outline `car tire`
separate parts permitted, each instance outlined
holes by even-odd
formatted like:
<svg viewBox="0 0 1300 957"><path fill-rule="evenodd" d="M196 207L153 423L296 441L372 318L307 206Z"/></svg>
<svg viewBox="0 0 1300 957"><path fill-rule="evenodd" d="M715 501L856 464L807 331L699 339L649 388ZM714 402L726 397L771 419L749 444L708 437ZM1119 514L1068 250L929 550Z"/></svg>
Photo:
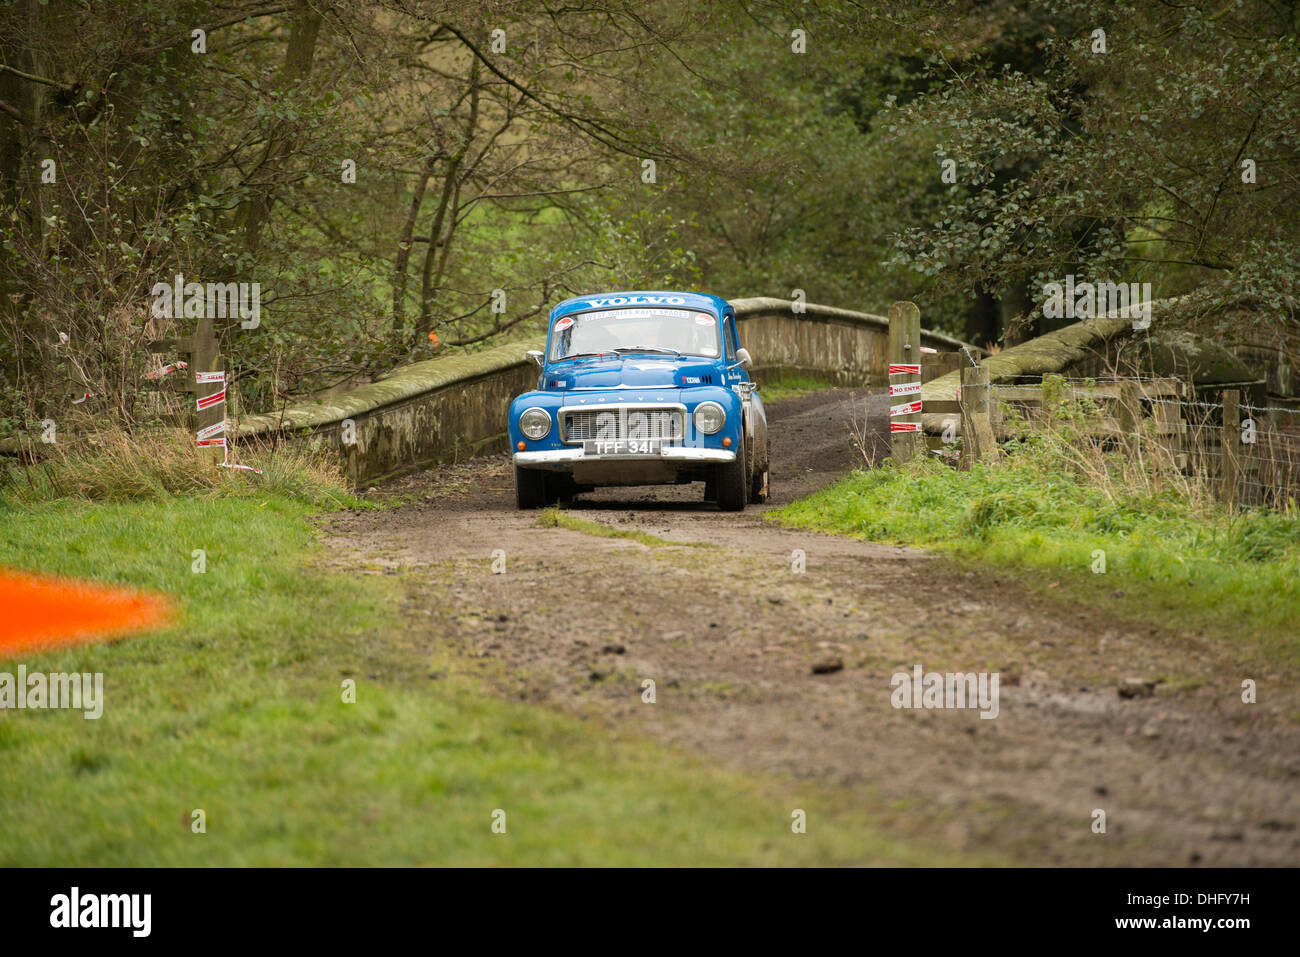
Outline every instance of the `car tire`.
<svg viewBox="0 0 1300 957"><path fill-rule="evenodd" d="M731 462L717 467L715 478L718 505L721 511L741 511L745 508L749 486L746 471L746 452L743 435L740 439L741 446L737 451L735 459Z"/></svg>
<svg viewBox="0 0 1300 957"><path fill-rule="evenodd" d="M515 479L517 508L521 510L542 508L549 504L547 473L540 470L528 469L515 466Z"/></svg>
<svg viewBox="0 0 1300 957"><path fill-rule="evenodd" d="M769 480L768 464L764 463L755 469L749 492L749 502L756 504L761 504L766 502L769 496L769 490L768 486Z"/></svg>

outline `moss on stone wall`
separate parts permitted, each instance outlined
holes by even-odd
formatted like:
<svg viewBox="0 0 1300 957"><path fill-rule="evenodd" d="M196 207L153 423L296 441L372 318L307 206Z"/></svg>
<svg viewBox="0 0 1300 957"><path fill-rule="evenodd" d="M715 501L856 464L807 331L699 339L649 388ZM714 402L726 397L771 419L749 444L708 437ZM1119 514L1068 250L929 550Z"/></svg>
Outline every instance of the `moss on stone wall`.
<svg viewBox="0 0 1300 957"><path fill-rule="evenodd" d="M252 438L278 430L315 429L373 413L384 408L436 391L527 364L526 350L544 348L544 338L512 343L479 353L449 355L401 367L386 378L357 388L326 402L304 402L290 406L281 414L260 414L240 418L239 429L240 438Z"/></svg>

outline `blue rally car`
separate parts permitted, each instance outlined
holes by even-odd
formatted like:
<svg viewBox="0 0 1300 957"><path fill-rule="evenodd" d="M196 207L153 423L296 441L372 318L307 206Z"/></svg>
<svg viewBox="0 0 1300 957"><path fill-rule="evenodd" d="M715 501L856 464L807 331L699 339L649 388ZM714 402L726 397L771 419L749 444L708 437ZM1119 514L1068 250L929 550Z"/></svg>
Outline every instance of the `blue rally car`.
<svg viewBox="0 0 1300 957"><path fill-rule="evenodd" d="M738 343L734 310L723 298L691 292L641 291L598 294L565 300L551 310L546 352L528 352L541 369L537 388L516 398L510 406L508 428L513 453L518 508L531 509L567 500L596 487L705 482L704 498L725 510L742 510L748 502L764 502L768 492L768 449L765 411L748 371L752 358Z"/></svg>

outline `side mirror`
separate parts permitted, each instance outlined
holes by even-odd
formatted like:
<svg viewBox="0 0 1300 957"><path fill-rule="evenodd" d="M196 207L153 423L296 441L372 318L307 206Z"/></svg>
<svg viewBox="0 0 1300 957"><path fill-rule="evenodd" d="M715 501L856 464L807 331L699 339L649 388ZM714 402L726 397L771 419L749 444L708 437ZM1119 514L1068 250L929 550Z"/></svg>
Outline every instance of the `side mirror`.
<svg viewBox="0 0 1300 957"><path fill-rule="evenodd" d="M747 370L751 368L753 363L752 358L746 348L741 348L737 350L737 357L742 368Z"/></svg>
<svg viewBox="0 0 1300 957"><path fill-rule="evenodd" d="M525 355L529 359L533 361L539 368L543 367L543 352L539 350L528 350Z"/></svg>

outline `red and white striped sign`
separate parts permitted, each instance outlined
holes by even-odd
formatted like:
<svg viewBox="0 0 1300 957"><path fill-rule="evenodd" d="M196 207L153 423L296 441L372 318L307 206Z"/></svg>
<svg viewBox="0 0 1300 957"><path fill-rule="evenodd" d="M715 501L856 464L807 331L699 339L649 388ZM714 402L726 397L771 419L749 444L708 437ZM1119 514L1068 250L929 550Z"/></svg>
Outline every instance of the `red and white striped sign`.
<svg viewBox="0 0 1300 957"><path fill-rule="evenodd" d="M920 364L895 364L891 363L888 369L889 375L902 374L914 374L918 375L922 372Z"/></svg>
<svg viewBox="0 0 1300 957"><path fill-rule="evenodd" d="M889 388L890 397L903 395L918 394L921 392L921 383L918 381L895 384L891 384Z"/></svg>
<svg viewBox="0 0 1300 957"><path fill-rule="evenodd" d="M196 443L198 447L207 447L226 448L226 437L219 437L217 438L199 438Z"/></svg>
<svg viewBox="0 0 1300 957"><path fill-rule="evenodd" d="M224 419L222 421L199 430L196 437L200 440L211 438L224 432L225 430L225 422Z"/></svg>
<svg viewBox="0 0 1300 957"><path fill-rule="evenodd" d="M224 402L226 397L226 391L223 389L211 395L197 398L197 409L200 411L207 409Z"/></svg>
<svg viewBox="0 0 1300 957"><path fill-rule="evenodd" d="M915 400L915 401L904 403L899 405L891 406L890 411L890 416L893 417L922 412L922 400Z"/></svg>
<svg viewBox="0 0 1300 957"><path fill-rule="evenodd" d="M205 383L225 383L225 371L215 371L209 372L195 371L195 382L200 384Z"/></svg>
<svg viewBox="0 0 1300 957"><path fill-rule="evenodd" d="M914 422L891 422L891 433L918 433L922 431L922 424Z"/></svg>

